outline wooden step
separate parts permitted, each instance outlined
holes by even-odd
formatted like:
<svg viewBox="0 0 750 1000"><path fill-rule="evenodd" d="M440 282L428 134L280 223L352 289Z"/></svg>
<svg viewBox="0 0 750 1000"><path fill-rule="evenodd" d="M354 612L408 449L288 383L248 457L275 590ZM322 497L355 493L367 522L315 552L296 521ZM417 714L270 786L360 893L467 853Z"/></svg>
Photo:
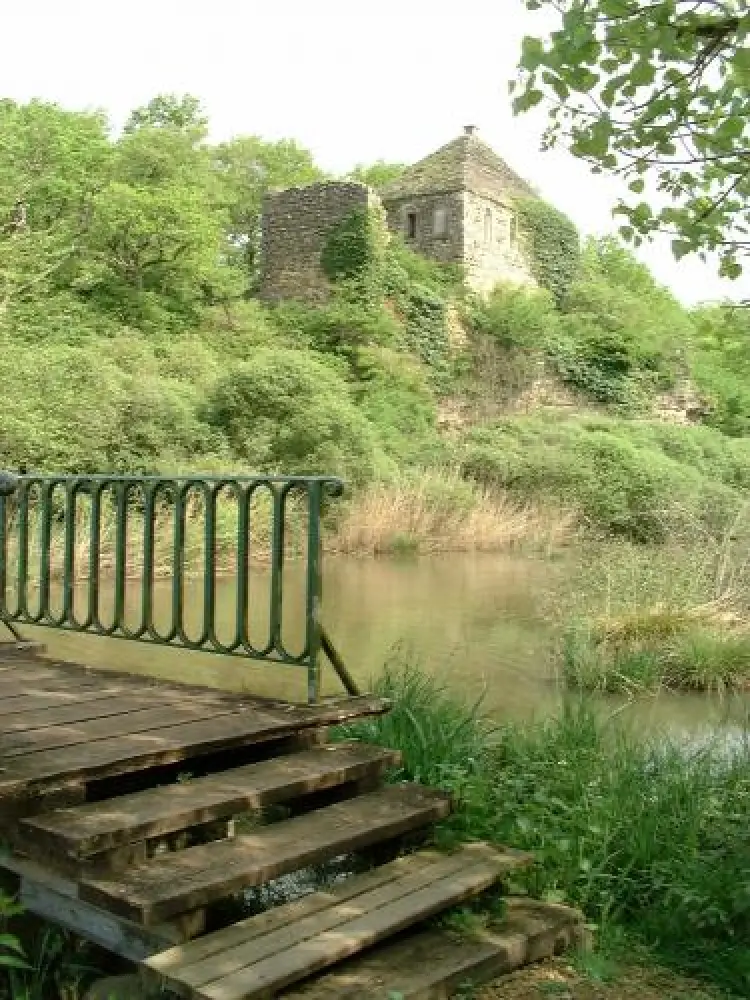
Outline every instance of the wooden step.
<svg viewBox="0 0 750 1000"><path fill-rule="evenodd" d="M249 702L243 697L165 688L140 686L122 681L122 690L109 691L110 699L128 698L128 706L135 695L142 695L147 722L142 721L142 713L131 708L101 722L94 718L74 724L47 724L42 716L25 730L6 733L0 726L0 801L74 781L93 781L263 742L281 740L304 731L338 724L367 715L384 713L390 706L386 700L361 696L304 706ZM75 701L79 692L59 691L67 700L40 703L20 695L18 709L55 708ZM105 678L92 676L93 691L106 690ZM24 687L23 674L15 680L19 693ZM49 691L42 697L51 697L55 692Z"/></svg>
<svg viewBox="0 0 750 1000"><path fill-rule="evenodd" d="M446 816L451 808L448 794L416 785L397 785L388 787L262 828L256 832L156 857L118 876L83 878L80 883L80 898L148 926L288 873L401 836Z"/></svg>
<svg viewBox="0 0 750 1000"><path fill-rule="evenodd" d="M450 855L422 852L402 858L365 875L352 878L328 892L317 893L164 952L147 960L144 966L182 995L202 1000L245 1000L271 996L293 983L298 982L487 889L501 877L531 860L527 854L470 844Z"/></svg>
<svg viewBox="0 0 750 1000"><path fill-rule="evenodd" d="M388 768L399 764L400 756L397 752L357 743L341 743L278 757L184 782L146 790L72 808L60 809L26 821L21 825L30 856L61 855L79 861L114 849L267 806L290 801L300 796L348 783L381 777Z"/></svg>
<svg viewBox="0 0 750 1000"><path fill-rule="evenodd" d="M284 1000L371 1000L398 996L400 1000L441 1000L453 996L474 996L474 988L529 964L541 961L587 944L583 915L577 910L558 904L546 903L522 897L508 897L505 915L479 930L464 934L441 928L417 929L395 941L387 941L374 949L351 959L306 983L283 992Z"/></svg>

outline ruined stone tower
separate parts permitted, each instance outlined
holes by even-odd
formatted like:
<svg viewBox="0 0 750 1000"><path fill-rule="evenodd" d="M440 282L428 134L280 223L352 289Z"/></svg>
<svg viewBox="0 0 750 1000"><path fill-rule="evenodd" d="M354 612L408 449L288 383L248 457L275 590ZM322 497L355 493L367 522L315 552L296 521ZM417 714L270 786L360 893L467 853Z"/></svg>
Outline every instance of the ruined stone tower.
<svg viewBox="0 0 750 1000"><path fill-rule="evenodd" d="M389 230L402 236L409 248L438 261L465 265L468 284L480 293L489 291L500 281L532 283L531 269L520 237L514 204L517 198L535 197L533 190L477 135L474 126L467 126L459 137L408 168L378 196L365 185L354 182L326 182L269 193L265 201L262 224L261 298L271 302L293 299L313 303L326 301L331 287L320 263L327 236L336 224L355 211L381 206L385 211Z"/></svg>
<svg viewBox="0 0 750 1000"><path fill-rule="evenodd" d="M397 181L387 187L381 194L390 229L401 234L408 246L420 253L437 260L464 264L468 282L476 291L488 291L500 281L532 282L531 271L520 239L514 207L515 198L536 197L530 186L521 178L485 143L478 137L474 126L466 126L462 135L408 168Z"/></svg>

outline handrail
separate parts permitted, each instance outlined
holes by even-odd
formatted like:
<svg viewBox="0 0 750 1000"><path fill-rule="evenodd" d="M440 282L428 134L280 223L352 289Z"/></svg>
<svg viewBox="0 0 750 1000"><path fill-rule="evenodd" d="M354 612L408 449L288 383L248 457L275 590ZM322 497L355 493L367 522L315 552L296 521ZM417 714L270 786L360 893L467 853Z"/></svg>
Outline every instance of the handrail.
<svg viewBox="0 0 750 1000"><path fill-rule="evenodd" d="M320 652L328 655L349 694L359 692L321 625L322 573L321 521L325 499L341 496L344 484L336 477L260 475L256 476L12 475L0 472L0 619L18 637L13 623L48 627L263 661L307 667L309 702L320 698ZM284 635L288 535L293 534L304 553L304 582L296 589L304 604L304 639L302 649L292 650ZM201 537L201 554L196 567L203 586L198 634L190 632L185 614L186 542L198 529ZM231 634L220 634L217 617L217 581L223 574L219 559L219 535L234 581L235 597ZM251 638L249 624L260 573L255 569L259 548L267 562L267 629L263 641ZM157 554L171 584L171 606L166 629L155 621L154 596L157 577ZM113 595L113 610L107 619L103 610L104 583ZM252 537L255 526L266 536L260 543ZM52 590L61 590L60 604L56 607ZM232 531L223 522L230 516Z"/></svg>

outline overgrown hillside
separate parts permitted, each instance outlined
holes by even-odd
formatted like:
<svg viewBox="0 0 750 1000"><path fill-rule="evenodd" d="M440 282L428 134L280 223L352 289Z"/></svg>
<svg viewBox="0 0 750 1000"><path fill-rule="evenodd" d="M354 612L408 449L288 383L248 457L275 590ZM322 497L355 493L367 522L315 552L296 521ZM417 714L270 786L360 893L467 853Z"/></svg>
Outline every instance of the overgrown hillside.
<svg viewBox="0 0 750 1000"><path fill-rule="evenodd" d="M716 307L687 312L626 251L611 241L588 241L580 254L570 222L541 203L519 205L520 219L535 261L540 290L500 288L488 302L475 301L464 289L459 272L421 260L395 240L358 262L350 254L354 232L331 244L325 264L336 287L329 306L315 310L294 303L267 309L254 298L260 203L266 187L307 182L322 176L309 153L290 141L270 144L249 136L211 147L197 101L162 97L133 113L122 135L112 140L104 117L37 103L0 102L0 466L73 471L241 470L338 473L350 481L355 501L365 484L378 481L379 517L388 521L388 495L393 499L388 539L447 545L490 547L517 536L492 529L509 509L560 510L590 531L656 541L696 523L713 532L742 504L749 485L750 321L742 310ZM688 382L697 401L689 416L695 427L668 426L654 418L657 404ZM553 385L570 398L564 410L523 406L540 384ZM372 178L392 176L397 167L376 163ZM439 418L449 409L460 415L447 431ZM482 530L470 518L479 507L485 511Z"/></svg>

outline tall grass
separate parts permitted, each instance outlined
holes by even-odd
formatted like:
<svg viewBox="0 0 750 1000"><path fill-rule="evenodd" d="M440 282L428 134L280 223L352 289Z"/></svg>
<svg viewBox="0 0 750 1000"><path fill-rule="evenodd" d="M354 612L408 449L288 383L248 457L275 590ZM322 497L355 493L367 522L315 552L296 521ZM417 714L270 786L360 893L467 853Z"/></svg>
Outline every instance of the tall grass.
<svg viewBox="0 0 750 1000"><path fill-rule="evenodd" d="M556 615L561 623L560 661L562 678L568 686L592 690L635 693L663 688L720 692L750 688L750 617L747 610L750 597L750 541L745 518L729 521L721 535L712 538L697 533L689 542L648 549L620 544L601 546L570 569L576 585L560 600Z"/></svg>
<svg viewBox="0 0 750 1000"><path fill-rule="evenodd" d="M547 548L564 540L570 532L574 517L559 509L514 501L501 492L493 492L463 478L456 470L426 469L403 473L397 480L374 483L356 495L338 525L329 547L345 553L377 555L409 550L414 552L455 551L493 551L506 550L520 545Z"/></svg>
<svg viewBox="0 0 750 1000"><path fill-rule="evenodd" d="M440 832L444 839L486 839L533 851L538 862L524 884L532 893L581 905L591 921L606 930L627 929L683 971L699 974L744 996L750 991L750 735L731 750L717 740L695 748L659 736L644 741L615 718L602 721L585 701L569 701L555 718L533 724L503 723L492 728L482 719L478 708L455 699L416 667L391 665L374 687L395 701L394 714L348 729L348 733L400 749L404 757L402 776L437 784L457 792L459 807Z"/></svg>

